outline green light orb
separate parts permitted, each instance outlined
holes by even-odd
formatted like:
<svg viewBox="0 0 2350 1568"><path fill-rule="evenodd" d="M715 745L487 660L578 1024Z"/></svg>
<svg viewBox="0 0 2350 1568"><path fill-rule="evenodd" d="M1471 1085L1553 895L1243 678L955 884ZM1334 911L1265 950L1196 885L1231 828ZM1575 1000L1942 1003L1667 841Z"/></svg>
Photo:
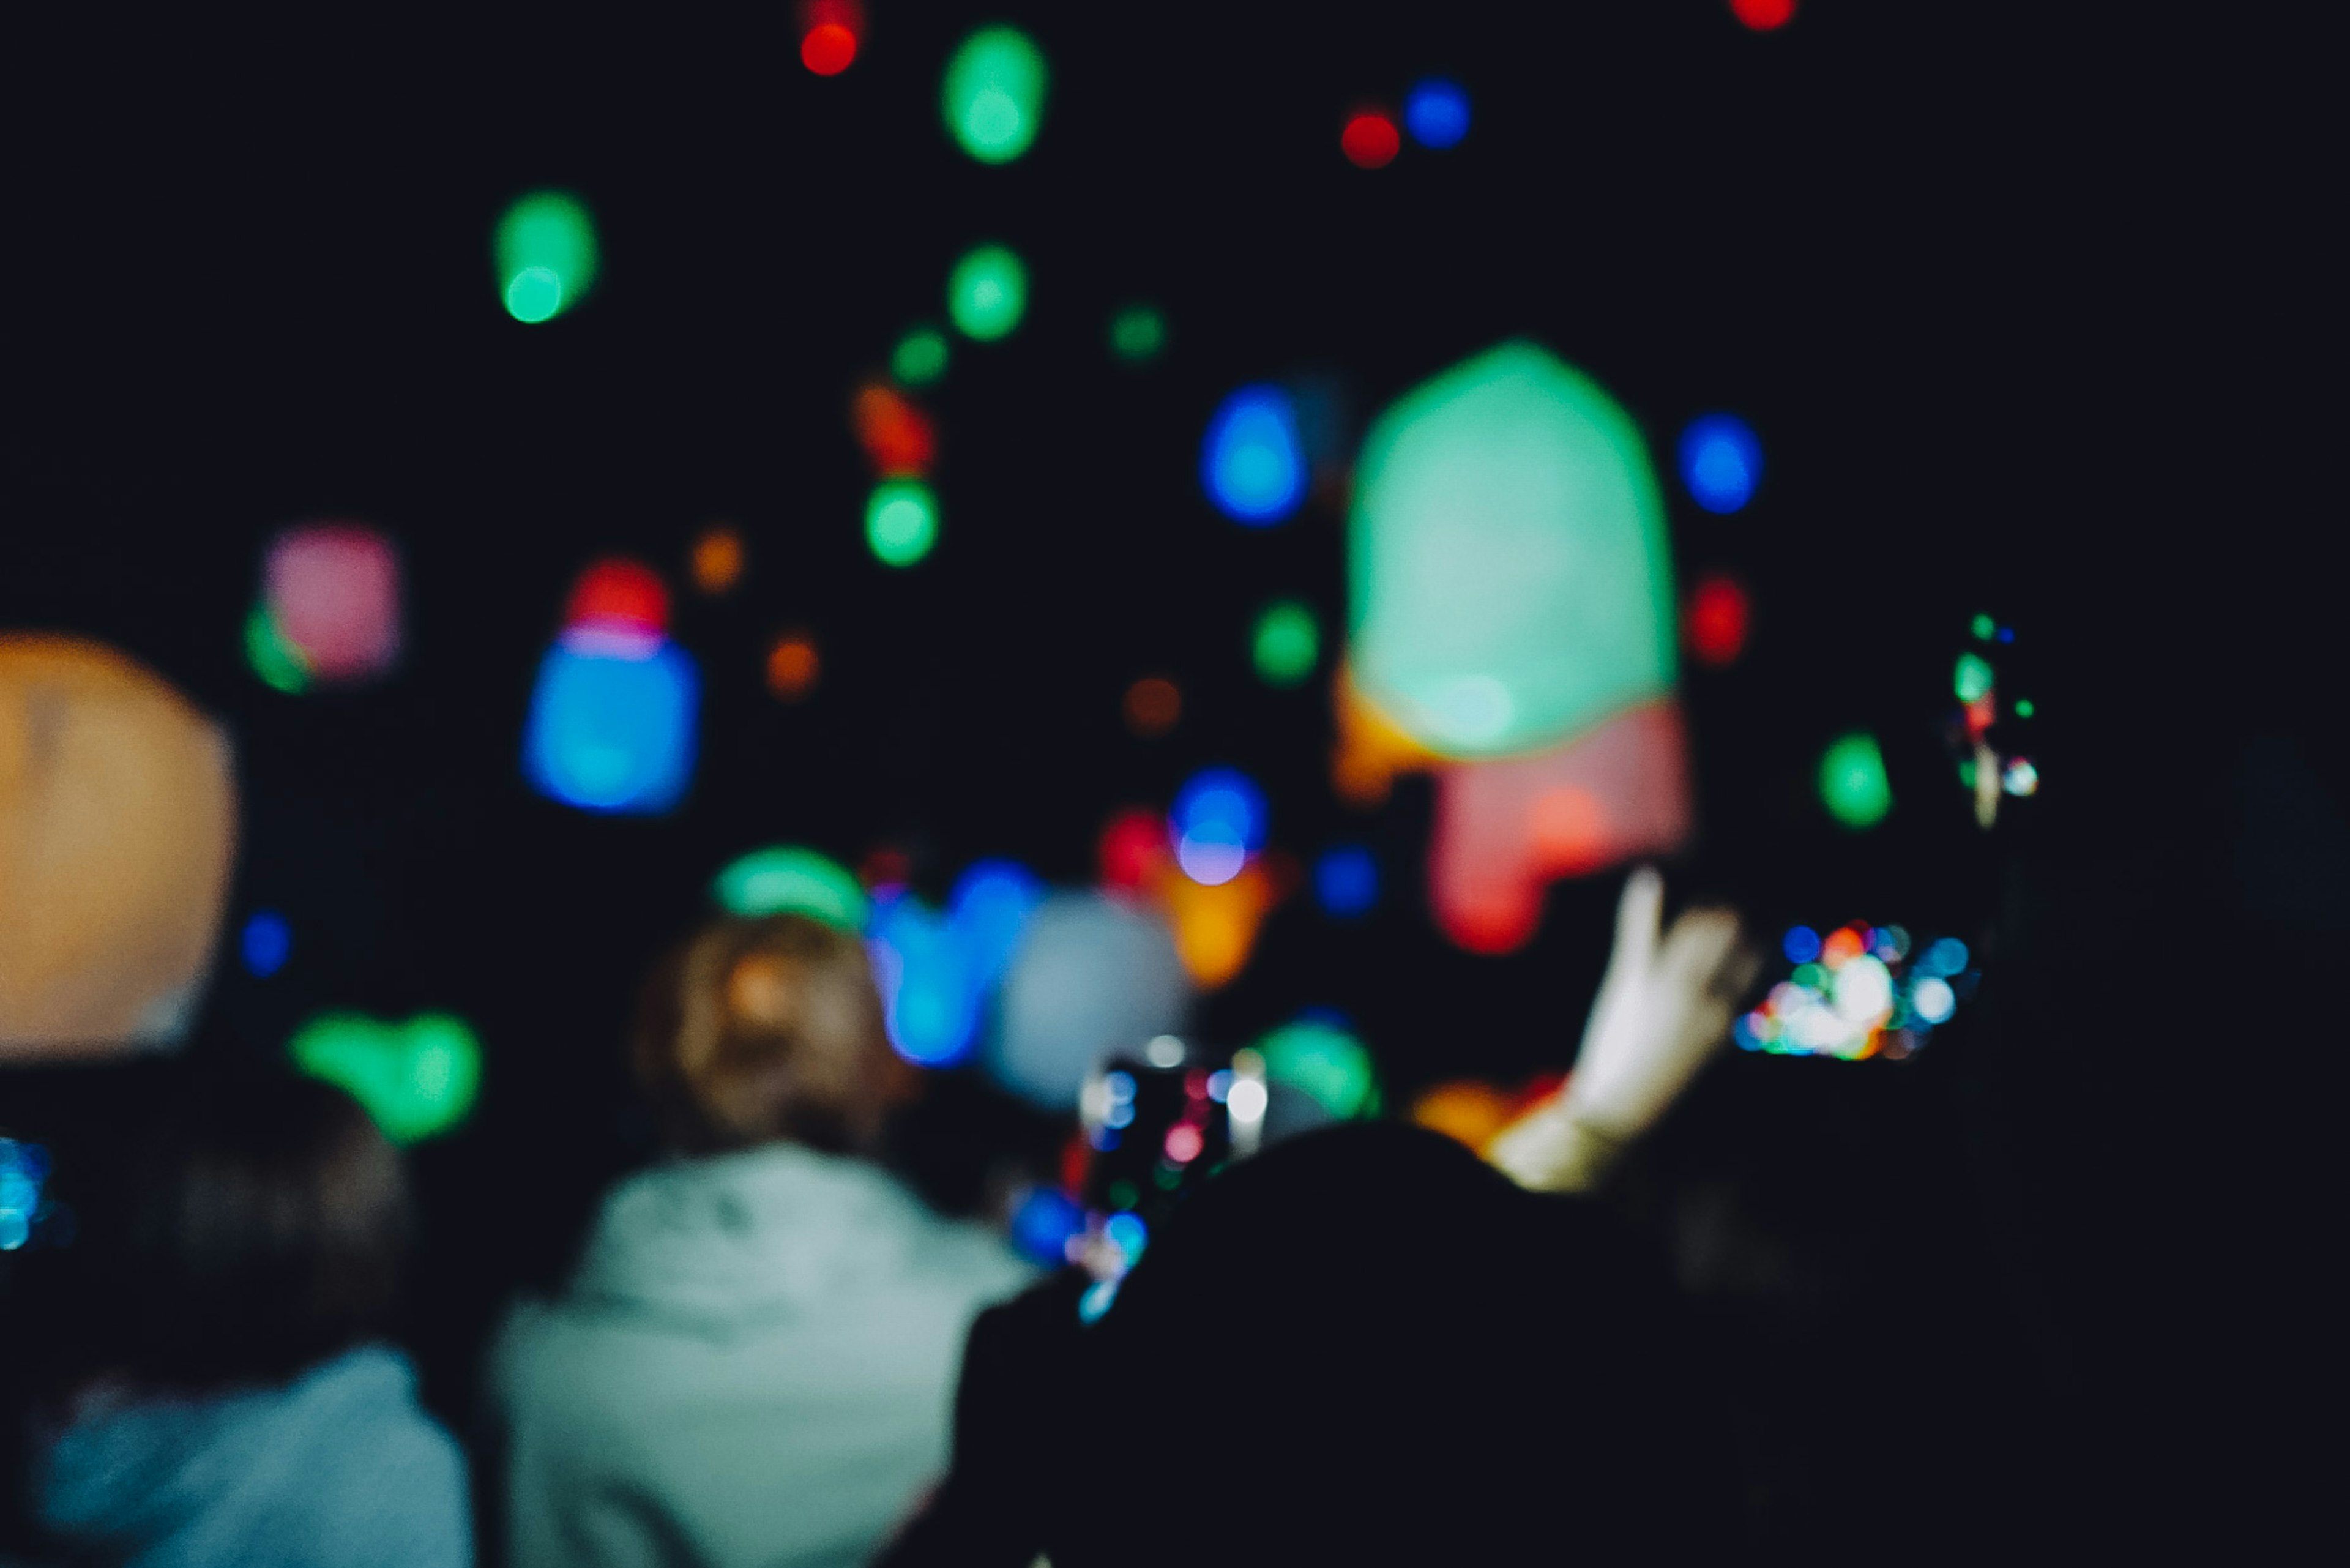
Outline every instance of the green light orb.
<svg viewBox="0 0 2350 1568"><path fill-rule="evenodd" d="M516 320L533 324L550 320L579 302L592 286L598 269L598 245L592 221L585 206L568 194L549 191L526 194L510 206L497 225L494 238L494 255L497 282L505 308Z"/></svg>
<svg viewBox="0 0 2350 1568"><path fill-rule="evenodd" d="M329 1012L314 1017L297 1031L287 1048L298 1071L339 1086L359 1102L390 1141L405 1145L447 1131L463 1120L478 1097L484 1058L477 1036L463 1019L444 1013L423 1013L403 1023L384 1022L357 1012Z"/></svg>
<svg viewBox="0 0 2350 1568"><path fill-rule="evenodd" d="M1041 127L1048 79L1047 63L1027 36L1010 26L993 25L971 33L949 61L942 85L941 109L950 134L969 155L984 163L1000 164L1017 159L1031 147Z"/></svg>
<svg viewBox="0 0 2350 1568"><path fill-rule="evenodd" d="M1994 687L1994 671L1989 663L1973 653L1964 653L1959 657L1954 670L1953 688L1958 700L1966 703L1972 703L1990 694Z"/></svg>
<svg viewBox="0 0 2350 1568"><path fill-rule="evenodd" d="M1825 750L1819 765L1818 786L1824 805L1834 819L1849 829L1865 830L1876 826L1889 812L1894 802L1880 747L1873 734L1856 732L1838 738Z"/></svg>
<svg viewBox="0 0 2350 1568"><path fill-rule="evenodd" d="M1349 1033L1328 1023L1308 1017L1275 1029L1255 1042L1269 1082L1287 1085L1307 1095L1334 1117L1347 1119L1376 1115L1381 1099L1372 1058L1362 1042Z"/></svg>
<svg viewBox="0 0 2350 1568"><path fill-rule="evenodd" d="M1139 303L1119 310L1109 322L1108 337L1113 356L1129 365L1141 365L1155 360L1164 350L1168 335L1164 316L1155 306Z"/></svg>
<svg viewBox="0 0 2350 1568"><path fill-rule="evenodd" d="M869 915L869 900L856 877L843 866L813 850L793 846L775 846L752 851L726 866L714 879L712 893L723 909L738 917L755 918L782 913L798 914L845 931L861 932Z"/></svg>
<svg viewBox="0 0 2350 1568"><path fill-rule="evenodd" d="M1446 371L1405 395L1373 423L1362 448L1348 530L1349 665L1360 694L1409 736L1440 755L1464 760L1521 754L1562 742L1638 704L1669 696L1678 675L1675 598L1661 496L1639 428L1601 387L1533 342L1508 342Z"/></svg>
<svg viewBox="0 0 2350 1568"><path fill-rule="evenodd" d="M1321 639L1318 619L1310 607L1298 600L1279 600L1266 607L1257 618L1252 635L1252 655L1257 673L1268 685L1285 690L1299 686L1312 675L1319 658Z"/></svg>
<svg viewBox="0 0 2350 1568"><path fill-rule="evenodd" d="M998 340L1016 329L1024 313L1027 292L1025 265L1017 254L1004 246L983 244L965 254L955 265L949 279L947 304L954 327L974 339L985 341Z"/></svg>
<svg viewBox="0 0 2350 1568"><path fill-rule="evenodd" d="M891 353L891 374L901 384L911 387L930 386L943 378L950 360L950 344L944 334L933 327L920 326L908 331Z"/></svg>
<svg viewBox="0 0 2350 1568"><path fill-rule="evenodd" d="M300 651L285 636L265 604L255 604L245 619L244 630L244 651L250 667L264 683L283 693L299 695L309 688L309 670Z"/></svg>
<svg viewBox="0 0 2350 1568"><path fill-rule="evenodd" d="M1973 636L1980 640L1990 641L1996 635L1996 620L1988 614L1978 614L1972 618L1971 629Z"/></svg>
<svg viewBox="0 0 2350 1568"><path fill-rule="evenodd" d="M869 498L866 518L867 541L874 555L885 564L899 567L910 566L923 558L932 548L940 527L935 498L927 485L913 480L892 480L878 485Z"/></svg>
<svg viewBox="0 0 2350 1568"><path fill-rule="evenodd" d="M2030 719L2033 717L2036 711L2036 705L2031 699L2018 699L2013 705L2013 711L2018 718Z"/></svg>

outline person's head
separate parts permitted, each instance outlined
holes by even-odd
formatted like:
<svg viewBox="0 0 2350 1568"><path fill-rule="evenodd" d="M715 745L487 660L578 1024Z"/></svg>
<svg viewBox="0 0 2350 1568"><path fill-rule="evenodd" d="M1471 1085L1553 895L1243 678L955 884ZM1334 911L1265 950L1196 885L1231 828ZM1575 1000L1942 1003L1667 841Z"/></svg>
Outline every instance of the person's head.
<svg viewBox="0 0 2350 1568"><path fill-rule="evenodd" d="M279 1070L220 1074L177 1068L77 1152L79 1169L59 1161L58 1187L75 1201L77 1236L54 1254L57 1272L47 1325L68 1376L120 1375L141 1386L194 1388L278 1380L384 1330L390 1317L411 1222L400 1157L356 1102L339 1089Z"/></svg>
<svg viewBox="0 0 2350 1568"><path fill-rule="evenodd" d="M866 1152L875 1145L889 1109L909 1088L911 1075L888 1044L880 1001L863 947L855 936L800 916L785 914L755 919L723 918L705 926L660 962L644 988L633 1046L634 1069L665 1138L686 1152L714 1152L785 1138L836 1152Z"/></svg>

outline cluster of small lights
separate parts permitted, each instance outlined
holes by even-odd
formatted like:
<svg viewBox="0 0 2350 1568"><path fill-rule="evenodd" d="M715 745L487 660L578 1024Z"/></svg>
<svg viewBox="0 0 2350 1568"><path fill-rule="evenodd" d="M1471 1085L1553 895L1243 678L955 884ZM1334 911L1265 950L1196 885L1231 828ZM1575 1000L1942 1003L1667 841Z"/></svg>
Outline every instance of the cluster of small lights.
<svg viewBox="0 0 2350 1568"><path fill-rule="evenodd" d="M1785 932L1782 950L1794 967L1788 979L1774 985L1762 1005L1738 1018L1733 1036L1744 1050L1787 1054L1818 1054L1855 1060L1878 1055L1900 1060L1924 1046L1934 1027L1950 1018L1962 994L1971 993L1970 956L1964 943L1950 936L1932 940L1913 955L1910 934L1898 926L1872 927L1856 922L1823 936L1809 927L1797 926Z"/></svg>
<svg viewBox="0 0 2350 1568"><path fill-rule="evenodd" d="M48 1156L41 1146L0 1136L0 1252L21 1249L32 1239L36 1226L52 1218L42 1191L49 1170Z"/></svg>
<svg viewBox="0 0 2350 1568"><path fill-rule="evenodd" d="M1389 165L1401 151L1404 132L1425 149L1443 151L1458 145L1468 135L1471 120L1470 99L1459 84L1445 78L1427 78L1413 86L1405 98L1400 123L1384 106L1361 105L1347 115L1341 127L1340 151L1357 168L1374 171Z"/></svg>
<svg viewBox="0 0 2350 1568"><path fill-rule="evenodd" d="M2037 793L2041 782L2037 767L2027 755L2003 750L1991 734L2002 718L1995 666L1981 653L1970 649L1960 652L1952 670L1952 694L1960 706L1945 731L1961 786L1972 795L1977 824L1986 831L1995 826L2002 797L2028 797ZM2014 643L2016 631L1988 614L1977 614L1969 626L1975 642L1996 648ZM2006 712L2020 721L2030 721L2037 712L2035 702L2021 698L2007 705Z"/></svg>

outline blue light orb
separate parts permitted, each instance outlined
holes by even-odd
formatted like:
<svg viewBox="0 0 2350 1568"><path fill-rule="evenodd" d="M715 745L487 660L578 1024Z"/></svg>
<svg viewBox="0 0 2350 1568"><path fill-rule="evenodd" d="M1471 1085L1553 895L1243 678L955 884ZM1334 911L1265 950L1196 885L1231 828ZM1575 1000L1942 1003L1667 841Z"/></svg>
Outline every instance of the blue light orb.
<svg viewBox="0 0 2350 1568"><path fill-rule="evenodd" d="M976 1044L980 990L972 983L964 950L951 923L910 894L899 893L876 899L868 933L868 950L883 1002L886 1030L890 1044L905 1059L927 1067L951 1067L968 1056Z"/></svg>
<svg viewBox="0 0 2350 1568"><path fill-rule="evenodd" d="M1180 867L1195 881L1211 887L1236 877L1249 857L1264 846L1269 826L1269 808L1263 792L1245 775L1231 768L1208 768L1195 774L1179 792L1170 814L1170 837Z"/></svg>
<svg viewBox="0 0 2350 1568"><path fill-rule="evenodd" d="M665 812L683 798L695 760L699 680L691 656L666 641L572 633L549 650L540 668L525 728L524 763L526 778L536 791L562 804L597 813L649 815Z"/></svg>
<svg viewBox="0 0 2350 1568"><path fill-rule="evenodd" d="M289 922L276 911L264 909L252 914L240 934L240 955L248 972L257 978L268 978L282 970L291 955L292 932Z"/></svg>
<svg viewBox="0 0 2350 1568"><path fill-rule="evenodd" d="M1762 461L1759 440L1750 426L1731 414L1713 414L1698 418L1683 431L1678 450L1679 471L1690 497L1703 509L1720 514L1733 514L1748 504L1762 474Z"/></svg>
<svg viewBox="0 0 2350 1568"><path fill-rule="evenodd" d="M1967 969L1970 956L1965 944L1958 939L1945 937L1936 940L1918 957L1912 966L1913 973L1922 977L1947 977L1961 973Z"/></svg>
<svg viewBox="0 0 2350 1568"><path fill-rule="evenodd" d="M963 950L965 967L972 983L983 990L994 986L1008 966L1033 911L1043 900L1046 890L1041 880L1018 863L1001 859L978 861L965 870L951 892L948 904L950 922Z"/></svg>
<svg viewBox="0 0 2350 1568"><path fill-rule="evenodd" d="M1783 937L1782 946L1783 954L1790 962L1797 965L1811 963L1818 958L1822 948L1822 940L1816 931L1806 926L1798 925L1790 929Z"/></svg>
<svg viewBox="0 0 2350 1568"><path fill-rule="evenodd" d="M1282 523L1300 506L1306 490L1307 469L1296 409L1291 397L1278 387L1263 384L1243 388L1224 400L1209 423L1201 452L1201 481L1211 501L1231 518L1253 527Z"/></svg>
<svg viewBox="0 0 2350 1568"><path fill-rule="evenodd" d="M1131 1212L1121 1212L1112 1216L1105 1224L1105 1237L1118 1250L1128 1270L1139 1262L1147 1247L1149 1235L1147 1224L1139 1215Z"/></svg>
<svg viewBox="0 0 2350 1568"><path fill-rule="evenodd" d="M1439 151L1451 148L1462 140L1469 130L1471 118L1469 99L1464 90L1456 82L1430 77L1414 86L1406 99L1402 113L1406 130L1423 147Z"/></svg>
<svg viewBox="0 0 2350 1568"><path fill-rule="evenodd" d="M1317 900L1326 913L1341 919L1356 919L1367 914L1378 900L1378 866L1370 851L1362 846L1344 845L1326 850L1315 866L1315 885Z"/></svg>
<svg viewBox="0 0 2350 1568"><path fill-rule="evenodd" d="M1014 1214L1011 1229L1014 1244L1025 1256L1043 1266L1057 1268L1067 1262L1067 1241L1086 1231L1086 1215L1080 1206L1058 1189L1041 1187L1031 1189Z"/></svg>

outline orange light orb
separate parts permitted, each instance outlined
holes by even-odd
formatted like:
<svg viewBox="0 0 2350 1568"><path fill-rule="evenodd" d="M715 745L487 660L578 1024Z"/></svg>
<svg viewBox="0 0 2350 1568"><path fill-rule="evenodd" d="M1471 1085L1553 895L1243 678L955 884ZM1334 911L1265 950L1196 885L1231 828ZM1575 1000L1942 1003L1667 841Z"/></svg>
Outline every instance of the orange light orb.
<svg viewBox="0 0 2350 1568"><path fill-rule="evenodd" d="M704 594L715 596L727 593L738 584L745 566L744 546L740 534L733 527L720 524L705 530L694 541L689 557L690 575L696 587Z"/></svg>
<svg viewBox="0 0 2350 1568"><path fill-rule="evenodd" d="M1127 691L1122 703L1126 724L1135 735L1144 738L1157 738L1169 732L1180 718L1182 695L1173 681L1159 677L1145 677L1135 681Z"/></svg>
<svg viewBox="0 0 2350 1568"><path fill-rule="evenodd" d="M766 663L766 679L770 691L781 701L796 702L805 699L815 690L820 672L819 655L812 635L804 631L793 631L779 637L772 647Z"/></svg>

